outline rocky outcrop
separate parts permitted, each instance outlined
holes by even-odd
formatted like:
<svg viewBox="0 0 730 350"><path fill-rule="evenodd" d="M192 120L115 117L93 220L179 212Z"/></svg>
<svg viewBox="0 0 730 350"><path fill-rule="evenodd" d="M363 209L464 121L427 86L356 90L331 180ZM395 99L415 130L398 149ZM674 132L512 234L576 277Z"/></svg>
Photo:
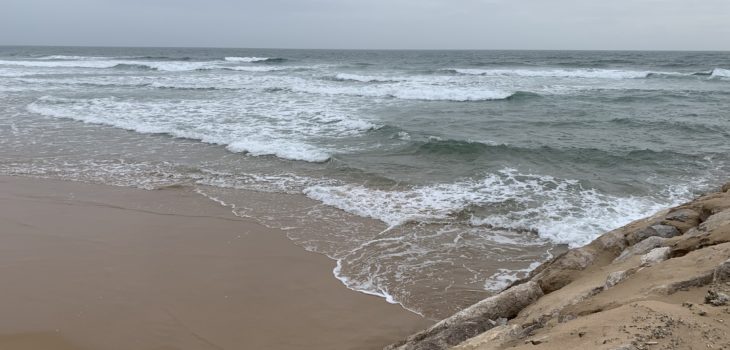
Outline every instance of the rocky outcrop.
<svg viewBox="0 0 730 350"><path fill-rule="evenodd" d="M385 349L417 350L445 349L458 344L465 340L482 333L498 324L498 320L512 318L525 307L535 301L543 295L542 291L536 283L529 282L483 300L469 307L423 331L412 336L400 343L389 346Z"/></svg>
<svg viewBox="0 0 730 350"><path fill-rule="evenodd" d="M694 304L725 305L730 297L730 200L730 183L723 187L721 192L712 193L685 204L632 223L603 235L584 247L570 250L535 269L527 278L514 283L505 290L387 349L496 349L526 346L552 348L555 343L555 332L586 323L582 320L596 320L596 325L590 324L586 330L605 322L600 320L601 314L628 323L635 322L640 315L629 305L640 305L658 315L664 312L683 319L687 317L687 306L675 305L676 301L672 296L677 293L693 293L701 288L710 288L698 293ZM625 345L638 349L644 348L652 335L631 335L626 331L625 344L585 344L581 330L567 338L575 347L615 349ZM714 326L720 334L729 334L730 329ZM705 309L690 314L696 316L709 312ZM657 320L665 320L664 316L658 316ZM661 343L661 339L647 344ZM509 319L501 323L497 319ZM556 349L566 345L559 343Z"/></svg>

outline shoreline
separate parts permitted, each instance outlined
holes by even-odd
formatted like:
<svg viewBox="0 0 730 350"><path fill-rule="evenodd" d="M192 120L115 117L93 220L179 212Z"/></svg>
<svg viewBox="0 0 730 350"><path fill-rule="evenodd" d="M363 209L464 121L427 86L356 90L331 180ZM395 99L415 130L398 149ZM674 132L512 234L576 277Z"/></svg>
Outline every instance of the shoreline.
<svg viewBox="0 0 730 350"><path fill-rule="evenodd" d="M0 273L5 281L4 298L0 298L0 313L16 316L0 322L0 347L14 349L42 348L67 349L154 349L165 347L184 349L258 348L275 349L366 349L380 348L432 322L380 298L348 289L332 275L334 262L325 256L305 250L287 239L283 231L264 227L248 219L236 217L226 207L220 206L185 188L148 190L26 177L0 176L0 218L4 228L0 234Z"/></svg>
<svg viewBox="0 0 730 350"><path fill-rule="evenodd" d="M513 283L501 292L464 309L426 329L388 346L386 350L442 350L541 349L552 350L585 348L612 350L730 348L730 323L725 322L730 316L730 182L715 191L707 193L681 205L667 209L603 234L585 246L572 249L542 264L525 278Z"/></svg>

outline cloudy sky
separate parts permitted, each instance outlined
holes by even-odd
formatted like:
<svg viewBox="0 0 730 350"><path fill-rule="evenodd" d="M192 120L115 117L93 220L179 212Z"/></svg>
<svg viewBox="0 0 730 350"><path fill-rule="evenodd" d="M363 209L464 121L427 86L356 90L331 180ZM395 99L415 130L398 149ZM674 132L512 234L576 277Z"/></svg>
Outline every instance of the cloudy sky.
<svg viewBox="0 0 730 350"><path fill-rule="evenodd" d="M730 0L275 0L2 0L0 4L0 45L26 44L31 45L176 46L284 48L421 49L607 49L730 50Z"/></svg>

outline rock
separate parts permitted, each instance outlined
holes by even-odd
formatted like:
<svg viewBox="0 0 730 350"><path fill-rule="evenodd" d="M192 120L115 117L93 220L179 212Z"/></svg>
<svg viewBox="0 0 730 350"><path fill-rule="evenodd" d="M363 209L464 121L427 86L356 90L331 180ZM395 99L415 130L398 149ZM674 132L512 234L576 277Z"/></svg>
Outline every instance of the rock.
<svg viewBox="0 0 730 350"><path fill-rule="evenodd" d="M705 297L705 303L710 304L714 306L723 306L727 304L730 300L730 296L724 293L715 291L710 289Z"/></svg>
<svg viewBox="0 0 730 350"><path fill-rule="evenodd" d="M696 250L711 246L722 244L730 241L730 210L725 210L709 216L707 219L694 230L692 235L687 237L683 236L678 240L670 245L672 249L672 257L681 256L690 252Z"/></svg>
<svg viewBox="0 0 730 350"><path fill-rule="evenodd" d="M721 189L722 192L730 192L730 182L729 182L725 184L724 184Z"/></svg>
<svg viewBox="0 0 730 350"><path fill-rule="evenodd" d="M616 253L620 252L625 249L629 245L625 238L625 234L620 230L613 230L598 237L596 240L601 246L601 249L605 250L614 251Z"/></svg>
<svg viewBox="0 0 730 350"><path fill-rule="evenodd" d="M668 247L663 247L659 248L656 248L641 257L641 266L651 266L664 261L668 259L670 255L671 249Z"/></svg>
<svg viewBox="0 0 730 350"><path fill-rule="evenodd" d="M686 208L681 208L683 209L678 209L671 212L665 216L661 223L665 225L673 226L678 229L682 234L691 228L697 226L700 222L700 213L694 210Z"/></svg>
<svg viewBox="0 0 730 350"><path fill-rule="evenodd" d="M665 220L672 221L687 222L692 221L696 218L699 217L699 213L693 210L684 208L686 209L679 209L671 212L664 217Z"/></svg>
<svg viewBox="0 0 730 350"><path fill-rule="evenodd" d="M670 295L682 290L686 290L690 288L704 286L712 283L713 276L712 271L703 271L705 272L700 272L693 276L687 276L683 279L669 284L658 286L652 289L652 292L657 294Z"/></svg>
<svg viewBox="0 0 730 350"><path fill-rule="evenodd" d="M542 337L540 338L539 338L527 340L524 342L527 344L537 345L545 343L548 341L548 337Z"/></svg>
<svg viewBox="0 0 730 350"><path fill-rule="evenodd" d="M626 249L615 259L614 259L613 263L619 263L624 261L636 255L641 255L645 254L651 250L660 247L664 246L667 239L662 237L657 236L653 236L645 239Z"/></svg>
<svg viewBox="0 0 730 350"><path fill-rule="evenodd" d="M503 344L524 338L527 334L520 325L506 325L502 326L498 326L487 331L456 346L451 350L473 350L488 347L496 348Z"/></svg>
<svg viewBox="0 0 730 350"><path fill-rule="evenodd" d="M709 195L708 198L702 201L702 209L706 216L716 214L725 210L730 209L730 197L725 193L718 193L720 194Z"/></svg>
<svg viewBox="0 0 730 350"><path fill-rule="evenodd" d="M726 282L730 281L730 258L723 263L718 266L715 270L713 274L713 282L715 283L719 283Z"/></svg>
<svg viewBox="0 0 730 350"><path fill-rule="evenodd" d="M386 347L386 349L413 350L436 350L447 349L494 327L490 320L497 320L503 318L509 319L515 317L522 309L531 304L544 295L538 284L531 281L506 290L498 294L483 300L463 310L423 331L409 337L404 341Z"/></svg>
<svg viewBox="0 0 730 350"><path fill-rule="evenodd" d="M608 275L604 286L604 289L608 289L614 286L629 277L629 273L626 272L628 271L615 271L617 272L613 272Z"/></svg>
<svg viewBox="0 0 730 350"><path fill-rule="evenodd" d="M573 281L575 277L575 272L583 270L592 264L598 255L595 250L588 246L580 248L574 249L567 252L553 261L550 265L546 267L538 274L534 276L532 280L538 282L544 293L549 293L559 289Z"/></svg>
<svg viewBox="0 0 730 350"><path fill-rule="evenodd" d="M628 234L627 239L631 244L635 244L644 240L650 237L657 236L657 237L668 238L674 237L680 235L681 233L676 227L669 225L657 224L659 225L653 225L640 230L638 230Z"/></svg>
<svg viewBox="0 0 730 350"><path fill-rule="evenodd" d="M714 214L708 217L703 223L699 225L698 230L704 232L708 232L713 231L727 227L730 223L730 210L726 210Z"/></svg>

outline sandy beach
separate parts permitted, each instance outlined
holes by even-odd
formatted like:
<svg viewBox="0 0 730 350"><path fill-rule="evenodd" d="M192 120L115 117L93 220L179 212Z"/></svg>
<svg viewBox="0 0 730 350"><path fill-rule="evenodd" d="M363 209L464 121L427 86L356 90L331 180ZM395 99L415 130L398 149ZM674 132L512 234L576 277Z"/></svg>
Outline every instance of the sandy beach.
<svg viewBox="0 0 730 350"><path fill-rule="evenodd" d="M283 233L234 216L228 210L184 188L149 191L61 181L0 176L0 275L3 280L0 299L0 348L7 349L370 349L380 348L432 323L396 305L387 304L383 299L347 290L332 274L333 261L323 256L308 252L287 240Z"/></svg>

